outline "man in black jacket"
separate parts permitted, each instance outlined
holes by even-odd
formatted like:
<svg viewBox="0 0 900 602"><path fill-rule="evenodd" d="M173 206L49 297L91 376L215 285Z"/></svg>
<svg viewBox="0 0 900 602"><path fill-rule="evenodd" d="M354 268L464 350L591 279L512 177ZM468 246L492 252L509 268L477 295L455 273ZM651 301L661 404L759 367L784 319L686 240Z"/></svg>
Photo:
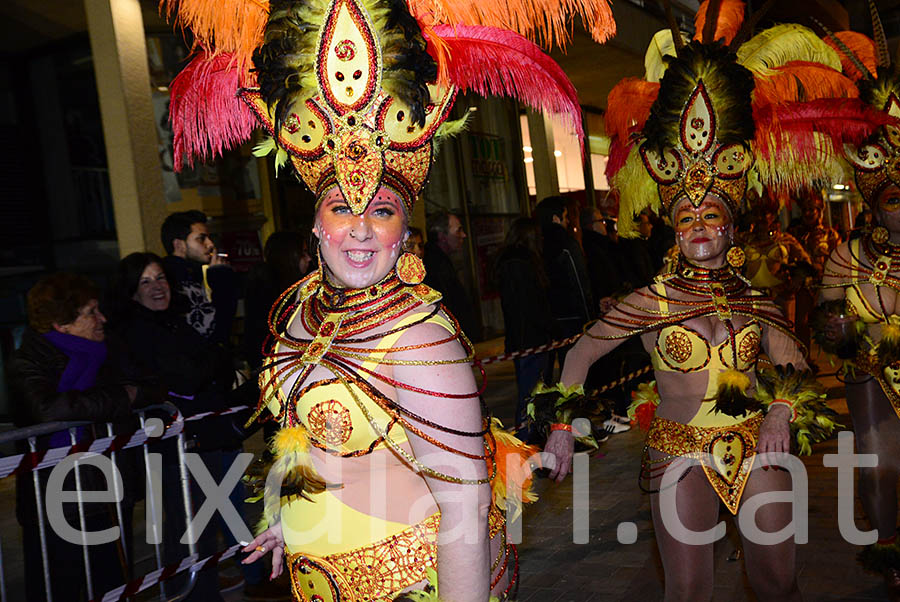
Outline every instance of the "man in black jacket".
<svg viewBox="0 0 900 602"><path fill-rule="evenodd" d="M448 212L440 212L428 217L428 240L425 245L424 262L426 273L424 283L442 293L442 303L459 322L464 333L472 340L480 340L480 330L469 294L462 284L450 256L462 249L466 234L458 217Z"/></svg>
<svg viewBox="0 0 900 602"><path fill-rule="evenodd" d="M544 198L536 207L536 214L541 226L544 244L543 249L543 258L550 285L549 292L551 309L560 329L560 336L569 337L579 333L592 316L593 298L585 257L578 243L567 231L568 220L567 199L561 195Z"/></svg>
<svg viewBox="0 0 900 602"><path fill-rule="evenodd" d="M199 211L187 211L168 215L161 228L162 243L169 255L164 259L166 271L173 281L173 308L176 313L183 315L189 324L200 334L214 343L227 345L238 300L237 282L233 271L224 258L217 253L215 245L209 237L206 215ZM204 266L208 266L204 276Z"/></svg>

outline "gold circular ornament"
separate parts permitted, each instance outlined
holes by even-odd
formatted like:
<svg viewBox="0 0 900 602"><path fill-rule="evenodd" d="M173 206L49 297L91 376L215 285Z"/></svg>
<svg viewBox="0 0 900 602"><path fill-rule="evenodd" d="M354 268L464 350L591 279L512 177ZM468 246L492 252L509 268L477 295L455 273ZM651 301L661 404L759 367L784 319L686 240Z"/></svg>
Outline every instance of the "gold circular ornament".
<svg viewBox="0 0 900 602"><path fill-rule="evenodd" d="M425 274L425 268L421 259L412 253L406 252L399 257L396 266L396 271L400 280L406 284L413 285L419 284L424 280Z"/></svg>
<svg viewBox="0 0 900 602"><path fill-rule="evenodd" d="M745 253L742 248L733 245L726 254L726 259L729 265L730 265L734 268L739 268L744 265L746 258Z"/></svg>
<svg viewBox="0 0 900 602"><path fill-rule="evenodd" d="M878 226L873 229L871 237L873 241L878 244L883 244L887 242L889 238L889 232L884 226Z"/></svg>

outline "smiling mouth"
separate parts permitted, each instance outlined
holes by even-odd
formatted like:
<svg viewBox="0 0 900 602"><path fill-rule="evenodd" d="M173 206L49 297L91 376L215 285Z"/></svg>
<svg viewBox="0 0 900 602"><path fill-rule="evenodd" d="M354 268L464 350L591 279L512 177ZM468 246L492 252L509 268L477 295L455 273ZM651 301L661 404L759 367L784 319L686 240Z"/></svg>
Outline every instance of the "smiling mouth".
<svg viewBox="0 0 900 602"><path fill-rule="evenodd" d="M345 251L348 258L352 263L361 264L368 262L374 255L374 251Z"/></svg>

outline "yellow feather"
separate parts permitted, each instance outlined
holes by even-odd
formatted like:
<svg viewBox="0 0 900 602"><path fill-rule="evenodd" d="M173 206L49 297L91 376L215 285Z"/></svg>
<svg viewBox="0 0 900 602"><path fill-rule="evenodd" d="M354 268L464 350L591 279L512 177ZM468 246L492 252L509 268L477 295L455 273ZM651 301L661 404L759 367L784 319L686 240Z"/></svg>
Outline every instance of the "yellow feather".
<svg viewBox="0 0 900 602"><path fill-rule="evenodd" d="M840 71L841 67L839 55L812 31L805 27L795 24L782 24L762 31L742 45L737 51L738 63L758 75L767 76L772 74L771 70L788 62L797 60L821 63Z"/></svg>
<svg viewBox="0 0 900 602"><path fill-rule="evenodd" d="M649 82L658 83L662 78L667 67L665 57L669 56L673 57L676 56L676 50L671 30L667 28L659 31L654 35L647 49L644 60L645 70L645 74L644 79ZM688 34L682 34L683 39L689 39Z"/></svg>
<svg viewBox="0 0 900 602"><path fill-rule="evenodd" d="M650 176L643 164L636 144L630 151L627 160L623 166L617 173L614 179L614 185L619 194L619 207L618 234L627 238L633 238L639 236L633 217L649 206L655 212L659 213L660 203L658 189L656 184Z"/></svg>
<svg viewBox="0 0 900 602"><path fill-rule="evenodd" d="M746 391L750 384L750 380L748 376L742 372L734 369L730 369L719 374L717 383L719 387L731 387L739 389L741 391Z"/></svg>

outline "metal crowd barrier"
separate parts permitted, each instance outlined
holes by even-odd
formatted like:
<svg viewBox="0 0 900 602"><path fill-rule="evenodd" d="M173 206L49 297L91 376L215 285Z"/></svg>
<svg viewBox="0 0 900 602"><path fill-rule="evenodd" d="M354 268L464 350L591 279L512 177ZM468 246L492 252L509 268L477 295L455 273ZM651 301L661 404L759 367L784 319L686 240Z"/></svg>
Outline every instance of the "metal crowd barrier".
<svg viewBox="0 0 900 602"><path fill-rule="evenodd" d="M144 407L135 412L141 428L127 434L115 434L113 424L105 423L106 437L88 436L79 440L79 427L91 426L90 422L51 422L0 433L0 445L27 443L27 452L0 457L0 479L31 472L34 491L46 600L53 601L47 539L47 514L45 510L44 490L38 473L52 469L69 456L77 453L106 454L121 475L117 457L122 450L141 446L146 487L144 499L153 520L148 521L148 528L153 530L152 544L157 570L109 592L95 592L92 580L93 570L86 535L85 503L80 462L75 459L74 466L78 517L82 538L82 556L88 600L113 600L132 595L159 584L162 601L177 602L184 599L193 589L197 577L195 569L190 571L186 583L176 592L167 592L165 580L194 566L207 564L208 560L197 563L196 543L193 536L191 487L185 460L184 418L172 403ZM148 442L177 438L176 448L189 555L176 566L164 567L162 549L162 526L157 519L162 516L161 509L156 507L158 499L152 492L162 485L161 476L150 469ZM116 520L119 528L119 544L124 564L123 573L127 575L134 559L128 557L125 524L131 517L124 517L122 479L112 479ZM70 446L41 449L38 444L39 438L68 431ZM0 536L0 602L9 601L2 549L2 536ZM170 416L168 424L157 418L147 418L147 413L160 410ZM100 423L94 425L97 434L102 427ZM217 561L227 556L219 553Z"/></svg>

